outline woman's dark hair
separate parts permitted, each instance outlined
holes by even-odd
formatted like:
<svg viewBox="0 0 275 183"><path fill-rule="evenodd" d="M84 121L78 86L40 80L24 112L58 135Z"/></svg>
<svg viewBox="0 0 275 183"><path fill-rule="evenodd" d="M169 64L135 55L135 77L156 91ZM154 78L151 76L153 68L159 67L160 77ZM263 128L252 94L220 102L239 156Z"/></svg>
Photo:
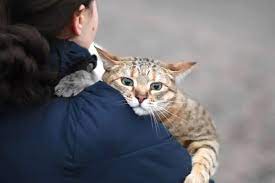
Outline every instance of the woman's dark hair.
<svg viewBox="0 0 275 183"><path fill-rule="evenodd" d="M81 4L88 6L92 0L26 0L22 1L12 0L0 0L0 103L18 104L22 105L27 104L31 104L41 102L51 97L53 93L54 84L58 74L52 73L48 70L47 63L49 52L49 46L47 40L56 37L70 22L74 12Z"/></svg>

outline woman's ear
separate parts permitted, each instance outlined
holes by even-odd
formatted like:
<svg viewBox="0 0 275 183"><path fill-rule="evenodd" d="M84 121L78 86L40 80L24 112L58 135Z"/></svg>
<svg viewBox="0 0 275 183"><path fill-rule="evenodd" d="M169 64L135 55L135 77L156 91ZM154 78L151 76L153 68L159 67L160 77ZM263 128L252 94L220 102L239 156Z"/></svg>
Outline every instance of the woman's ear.
<svg viewBox="0 0 275 183"><path fill-rule="evenodd" d="M85 20L85 13L84 15L86 8L83 4L81 5L80 5L78 9L74 12L72 19L71 31L77 36L80 36L82 32L84 26Z"/></svg>

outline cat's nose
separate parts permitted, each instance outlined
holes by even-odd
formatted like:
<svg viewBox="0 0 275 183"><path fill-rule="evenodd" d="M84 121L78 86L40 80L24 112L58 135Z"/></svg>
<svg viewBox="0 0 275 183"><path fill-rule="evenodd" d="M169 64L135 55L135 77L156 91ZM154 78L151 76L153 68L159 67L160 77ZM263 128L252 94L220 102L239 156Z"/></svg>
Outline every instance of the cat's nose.
<svg viewBox="0 0 275 183"><path fill-rule="evenodd" d="M137 95L136 97L138 100L140 104L146 99L147 99L147 96L145 95Z"/></svg>

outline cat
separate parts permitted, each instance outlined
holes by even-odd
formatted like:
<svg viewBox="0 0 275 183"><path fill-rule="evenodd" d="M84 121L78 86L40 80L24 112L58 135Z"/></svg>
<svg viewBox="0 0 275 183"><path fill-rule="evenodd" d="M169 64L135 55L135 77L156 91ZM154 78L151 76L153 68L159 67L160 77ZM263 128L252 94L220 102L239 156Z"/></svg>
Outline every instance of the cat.
<svg viewBox="0 0 275 183"><path fill-rule="evenodd" d="M155 120L161 121L168 130L178 141L182 145L186 148L192 157L192 168L191 172L186 178L184 183L208 183L211 176L215 173L218 163L219 144L216 129L212 120L208 112L197 102L187 97L184 93L179 90L177 86L182 79L191 71L195 64L194 62L182 62L174 64L165 64L157 60L153 59L133 57L118 57L101 48L96 48L102 59L105 70L102 80L116 89L121 92L127 102L137 115L149 115L153 116ZM97 81L92 81L89 71L79 71L68 76L64 77L56 87L55 89L57 96L67 96L76 95L88 86Z"/></svg>

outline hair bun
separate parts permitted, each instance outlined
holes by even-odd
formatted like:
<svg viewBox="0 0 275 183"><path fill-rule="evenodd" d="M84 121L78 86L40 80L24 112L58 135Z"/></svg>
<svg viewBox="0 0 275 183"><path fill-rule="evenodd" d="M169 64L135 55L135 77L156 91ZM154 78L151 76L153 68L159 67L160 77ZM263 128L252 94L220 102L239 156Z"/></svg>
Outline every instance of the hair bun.
<svg viewBox="0 0 275 183"><path fill-rule="evenodd" d="M36 102L40 101L45 95L45 94L49 92L49 88L45 87L45 80L49 79L46 66L47 59L49 51L49 47L47 42L35 28L30 26L24 25L11 25L4 28L0 28L0 103L4 102L20 104L24 104Z"/></svg>

